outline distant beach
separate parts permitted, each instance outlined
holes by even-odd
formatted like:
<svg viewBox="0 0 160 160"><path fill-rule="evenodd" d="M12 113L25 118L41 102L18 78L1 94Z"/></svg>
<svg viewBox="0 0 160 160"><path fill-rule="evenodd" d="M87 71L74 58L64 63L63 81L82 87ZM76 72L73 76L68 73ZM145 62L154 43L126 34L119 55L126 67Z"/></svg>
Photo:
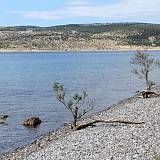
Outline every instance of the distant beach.
<svg viewBox="0 0 160 160"><path fill-rule="evenodd" d="M89 51L91 52L98 51L96 52L100 51L98 52L103 51L130 51L134 50L132 51L141 50L160 50L160 47L155 47L139 46L118 46L114 48L110 48L103 50L92 49L82 50L84 49L80 50L75 49L65 50L50 50L44 49L45 50L40 49L42 50L28 49L30 50L26 49L0 49L0 52L82 52L80 51L84 52L87 51L85 52Z"/></svg>

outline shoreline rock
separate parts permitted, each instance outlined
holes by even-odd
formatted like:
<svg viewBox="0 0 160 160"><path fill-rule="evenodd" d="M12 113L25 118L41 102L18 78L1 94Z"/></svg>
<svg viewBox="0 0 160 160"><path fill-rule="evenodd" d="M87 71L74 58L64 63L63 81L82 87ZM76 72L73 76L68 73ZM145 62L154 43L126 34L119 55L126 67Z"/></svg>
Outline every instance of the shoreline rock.
<svg viewBox="0 0 160 160"><path fill-rule="evenodd" d="M36 127L41 124L41 119L40 121L39 117L30 117L32 118L27 118L29 119L24 120L23 125L27 127Z"/></svg>

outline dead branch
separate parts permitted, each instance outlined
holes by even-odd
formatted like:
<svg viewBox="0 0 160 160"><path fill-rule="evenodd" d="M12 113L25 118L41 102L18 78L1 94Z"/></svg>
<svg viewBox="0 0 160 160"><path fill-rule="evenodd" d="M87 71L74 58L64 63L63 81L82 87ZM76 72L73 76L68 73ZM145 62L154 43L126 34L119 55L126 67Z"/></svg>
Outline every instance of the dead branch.
<svg viewBox="0 0 160 160"><path fill-rule="evenodd" d="M160 93L156 93L155 91L149 90L145 90L141 92L140 91L141 95L142 93L143 99L149 98L151 95L160 96Z"/></svg>
<svg viewBox="0 0 160 160"><path fill-rule="evenodd" d="M145 122L134 122L130 121L116 120L104 121L106 120L94 120L94 121L86 123L86 124L79 125L74 127L73 125L72 128L74 130L78 130L83 129L87 127L91 126L96 123L116 123L131 124L142 124Z"/></svg>

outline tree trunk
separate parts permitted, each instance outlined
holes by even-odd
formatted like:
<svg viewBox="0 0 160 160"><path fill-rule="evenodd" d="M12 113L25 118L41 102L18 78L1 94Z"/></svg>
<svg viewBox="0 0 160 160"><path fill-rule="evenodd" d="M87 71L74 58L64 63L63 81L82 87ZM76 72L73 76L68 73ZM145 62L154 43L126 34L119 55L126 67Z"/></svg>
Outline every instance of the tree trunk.
<svg viewBox="0 0 160 160"><path fill-rule="evenodd" d="M78 126L77 125L77 121L78 120L74 119L73 124L74 127Z"/></svg>
<svg viewBox="0 0 160 160"><path fill-rule="evenodd" d="M152 89L150 87L148 76L148 71L146 71L145 76L146 84L147 90L148 90Z"/></svg>

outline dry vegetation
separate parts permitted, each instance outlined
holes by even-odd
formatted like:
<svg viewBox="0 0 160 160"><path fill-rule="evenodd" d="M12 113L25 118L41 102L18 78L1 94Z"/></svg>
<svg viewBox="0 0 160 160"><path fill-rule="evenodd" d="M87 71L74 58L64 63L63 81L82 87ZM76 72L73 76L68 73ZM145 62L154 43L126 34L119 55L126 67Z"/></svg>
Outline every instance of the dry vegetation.
<svg viewBox="0 0 160 160"><path fill-rule="evenodd" d="M23 26L11 27L0 27L0 49L8 49L31 50L97 50L118 49L124 48L128 49L138 47L140 46L145 48L150 47L160 47L160 25L154 24L127 23L123 23L119 24L103 24L81 25L69 25L50 27Z"/></svg>

